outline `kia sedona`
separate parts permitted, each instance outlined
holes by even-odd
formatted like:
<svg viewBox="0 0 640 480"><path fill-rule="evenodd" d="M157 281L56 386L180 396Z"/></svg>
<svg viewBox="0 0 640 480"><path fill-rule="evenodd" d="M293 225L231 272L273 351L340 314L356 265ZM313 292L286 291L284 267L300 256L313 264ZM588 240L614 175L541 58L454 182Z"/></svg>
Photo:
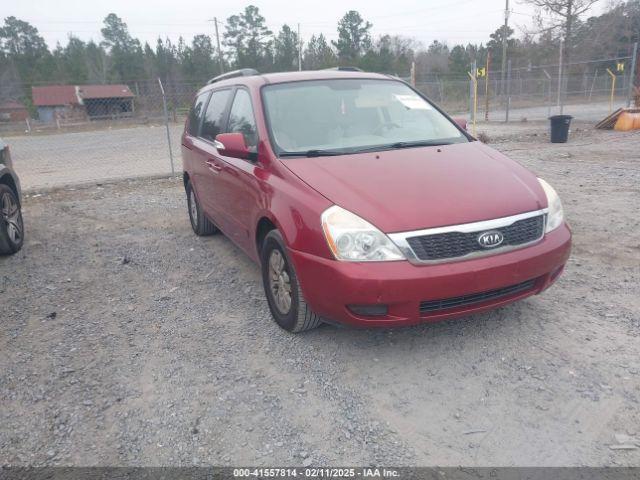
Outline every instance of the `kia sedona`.
<svg viewBox="0 0 640 480"><path fill-rule="evenodd" d="M394 77L344 69L266 74L247 69L216 76L197 93L182 136L183 176L191 225L197 236L222 232L261 266L263 286L270 310L277 324L291 332L307 331L325 321L351 325L389 327L436 321L489 310L544 291L559 277L570 254L571 232L564 219L561 202L554 188L519 164L467 134L462 121L455 121L411 86Z"/></svg>
<svg viewBox="0 0 640 480"><path fill-rule="evenodd" d="M9 147L1 138L0 140L0 255L8 255L16 253L22 248L24 240L24 228L21 207L21 196L20 183L18 177L13 168Z"/></svg>

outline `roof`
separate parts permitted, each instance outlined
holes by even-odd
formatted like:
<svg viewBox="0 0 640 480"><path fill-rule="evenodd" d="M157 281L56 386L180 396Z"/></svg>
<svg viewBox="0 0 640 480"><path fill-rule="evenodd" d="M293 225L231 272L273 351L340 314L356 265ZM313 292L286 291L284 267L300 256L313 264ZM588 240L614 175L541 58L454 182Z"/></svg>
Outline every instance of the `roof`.
<svg viewBox="0 0 640 480"><path fill-rule="evenodd" d="M74 104L80 104L80 101L76 93L76 87L72 85L50 85L52 86L32 87L32 94L34 106L54 106Z"/></svg>
<svg viewBox="0 0 640 480"><path fill-rule="evenodd" d="M299 71L270 73L260 76L268 83L281 83L294 81L298 81L322 79L358 78L363 79L388 79L389 75L368 72L336 70Z"/></svg>
<svg viewBox="0 0 640 480"><path fill-rule="evenodd" d="M5 101L7 102L0 103L0 109L5 110L23 110L27 108L22 104L16 101Z"/></svg>
<svg viewBox="0 0 640 480"><path fill-rule="evenodd" d="M37 87L32 87L33 101L34 105L39 106L80 105L83 99L131 98L135 97L127 85L120 84L115 85L56 85Z"/></svg>
<svg viewBox="0 0 640 480"><path fill-rule="evenodd" d="M249 76L241 76L223 80L204 86L199 93L214 88L218 88L225 85L248 85L257 87L266 84L271 84L301 81L328 79L381 79L388 80L393 77L389 75L367 72L349 71L327 70L318 70L314 71L299 71L271 73Z"/></svg>
<svg viewBox="0 0 640 480"><path fill-rule="evenodd" d="M127 85L119 84L115 85L84 85L78 86L79 95L84 99L93 99L116 98L133 98L134 96Z"/></svg>

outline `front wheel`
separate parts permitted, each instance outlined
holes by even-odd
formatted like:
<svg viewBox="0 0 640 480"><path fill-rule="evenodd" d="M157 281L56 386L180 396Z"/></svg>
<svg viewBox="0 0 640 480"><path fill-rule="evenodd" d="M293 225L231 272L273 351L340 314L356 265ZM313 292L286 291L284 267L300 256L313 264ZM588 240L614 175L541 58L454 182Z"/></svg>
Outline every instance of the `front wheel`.
<svg viewBox="0 0 640 480"><path fill-rule="evenodd" d="M15 192L11 188L4 184L0 184L0 254L5 255L13 254L17 252L22 248L24 240L24 227L20 203Z"/></svg>
<svg viewBox="0 0 640 480"><path fill-rule="evenodd" d="M262 276L264 288L270 310L277 324L282 328L290 332L297 333L315 328L322 322L321 317L314 313L306 303L293 266L286 253L286 248L281 234L276 230L271 230L264 239L261 255Z"/></svg>

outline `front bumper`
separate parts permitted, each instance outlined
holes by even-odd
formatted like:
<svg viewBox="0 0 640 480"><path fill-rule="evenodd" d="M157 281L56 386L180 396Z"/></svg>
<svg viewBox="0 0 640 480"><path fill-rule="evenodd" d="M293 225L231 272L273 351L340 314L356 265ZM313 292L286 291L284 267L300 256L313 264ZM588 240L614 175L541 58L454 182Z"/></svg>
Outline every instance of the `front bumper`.
<svg viewBox="0 0 640 480"><path fill-rule="evenodd" d="M327 319L355 326L399 326L436 321L492 309L541 292L553 283L561 272L570 254L571 242L571 233L567 225L563 224L536 244L528 247L487 257L434 265L414 265L407 261L359 263L343 262L319 257L295 250L290 252L305 299L314 311ZM527 290L469 305L459 306L436 312L420 313L420 303L424 301L447 299L500 289L534 279L533 286ZM367 316L355 314L347 305L387 305L387 315Z"/></svg>

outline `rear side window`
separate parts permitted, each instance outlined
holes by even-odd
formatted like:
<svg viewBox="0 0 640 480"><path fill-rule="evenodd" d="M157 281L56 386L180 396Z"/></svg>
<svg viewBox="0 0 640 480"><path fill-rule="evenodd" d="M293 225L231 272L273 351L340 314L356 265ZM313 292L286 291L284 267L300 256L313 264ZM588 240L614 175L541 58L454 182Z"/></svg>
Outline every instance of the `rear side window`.
<svg viewBox="0 0 640 480"><path fill-rule="evenodd" d="M229 116L229 124L228 131L231 133L239 132L244 134L246 145L251 148L256 148L258 143L258 139L255 119L250 96L246 90L238 89Z"/></svg>
<svg viewBox="0 0 640 480"><path fill-rule="evenodd" d="M215 140L215 137L220 133L222 133L224 114L228 101L230 93L230 90L222 90L218 91L214 91L208 104L204 116L204 121L202 126L201 137L211 141Z"/></svg>
<svg viewBox="0 0 640 480"><path fill-rule="evenodd" d="M204 107L207 99L210 93L208 92L202 94L197 97L191 110L189 116L188 133L193 136L197 136L199 132L200 125L203 114Z"/></svg>

